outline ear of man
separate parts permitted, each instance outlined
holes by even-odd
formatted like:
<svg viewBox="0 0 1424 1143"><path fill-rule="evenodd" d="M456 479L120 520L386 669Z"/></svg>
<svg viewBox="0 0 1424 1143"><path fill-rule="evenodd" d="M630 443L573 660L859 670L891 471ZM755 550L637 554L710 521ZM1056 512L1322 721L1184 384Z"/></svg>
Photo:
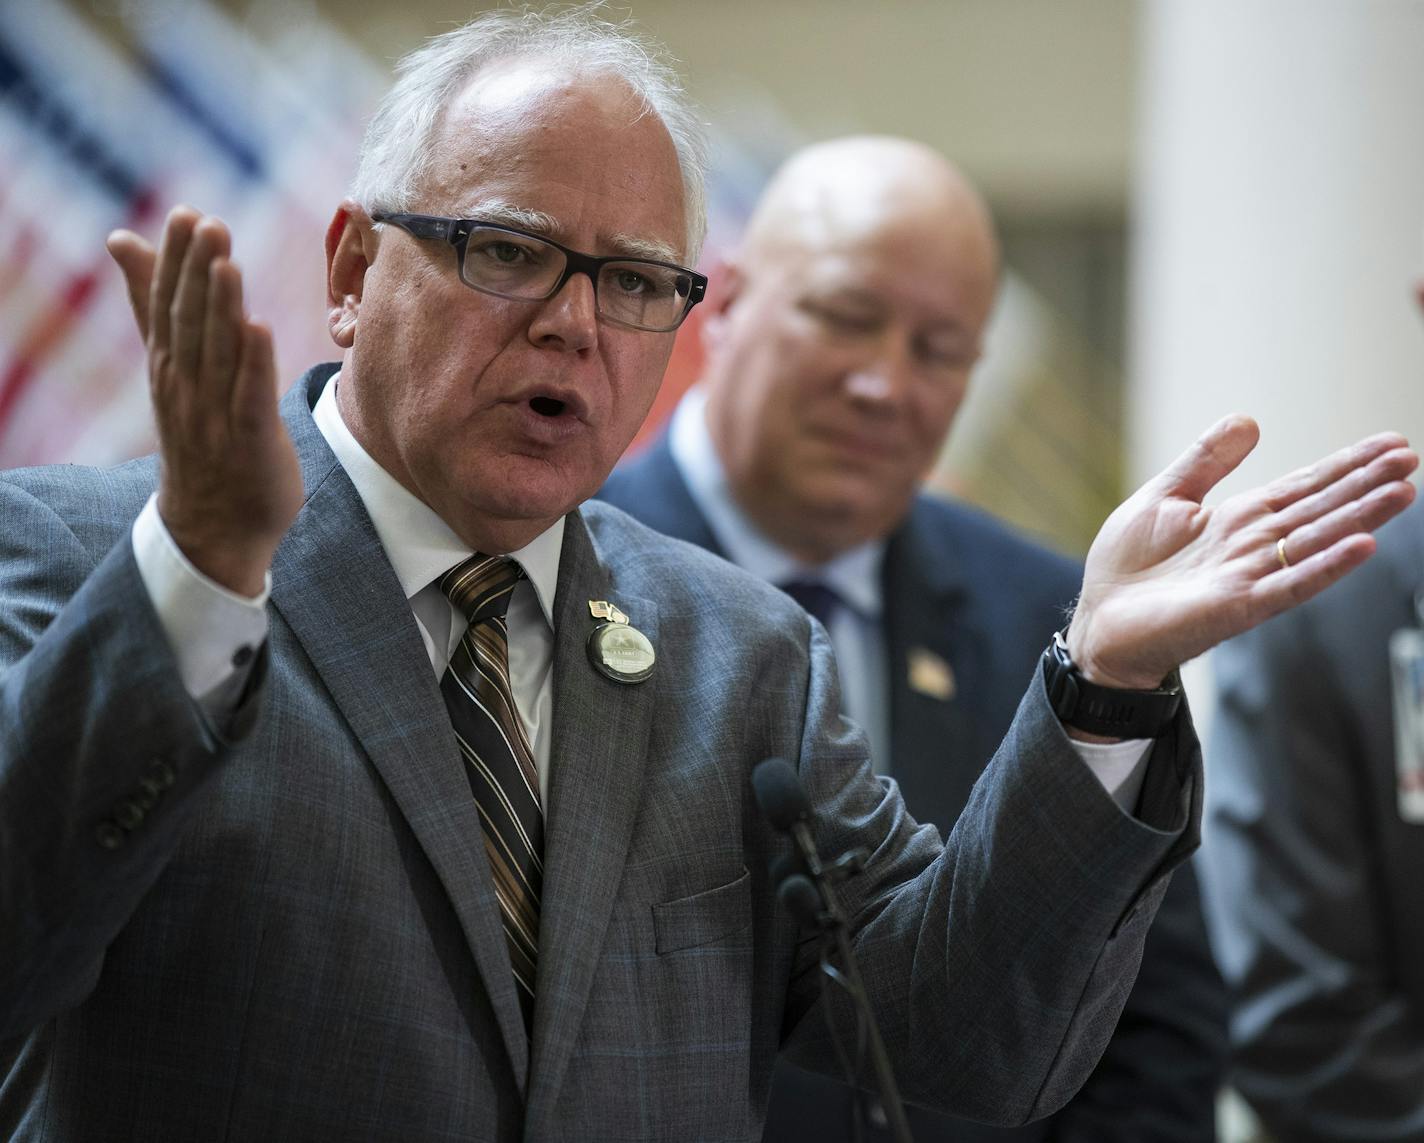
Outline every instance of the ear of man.
<svg viewBox="0 0 1424 1143"><path fill-rule="evenodd" d="M709 287L707 296L702 304L702 318L699 329L704 355L710 360L715 359L726 344L729 314L745 288L745 275L738 261L732 258L718 258L709 275Z"/></svg>
<svg viewBox="0 0 1424 1143"><path fill-rule="evenodd" d="M375 259L377 236L373 224L365 209L348 198L339 205L327 229L325 240L327 271L328 326L331 337L338 347L348 350L354 342L366 271Z"/></svg>

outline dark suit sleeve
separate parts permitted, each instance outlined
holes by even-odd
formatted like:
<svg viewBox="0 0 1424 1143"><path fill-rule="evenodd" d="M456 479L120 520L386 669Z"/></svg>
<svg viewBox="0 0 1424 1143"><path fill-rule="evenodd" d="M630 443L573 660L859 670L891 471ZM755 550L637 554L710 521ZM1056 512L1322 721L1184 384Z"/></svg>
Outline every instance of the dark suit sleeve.
<svg viewBox="0 0 1424 1143"><path fill-rule="evenodd" d="M1376 1139L1404 1143L1424 1141L1424 1016L1397 986L1381 870L1391 855L1381 850L1378 814L1392 795L1393 759L1377 774L1361 748L1355 714L1342 699L1345 688L1337 673L1350 659L1318 640L1310 604L1218 649L1215 660L1220 701L1213 732L1209 845L1205 852L1209 904L1224 973L1235 991L1232 1030L1236 1060L1235 1083L1271 1131L1284 1140L1319 1143ZM1387 678L1381 671L1378 704L1364 718L1390 720ZM1383 803L1370 785L1388 781ZM1369 638L1357 623L1352 638ZM1384 606L1377 596L1364 606Z"/></svg>
<svg viewBox="0 0 1424 1143"><path fill-rule="evenodd" d="M0 484L0 718L0 1007L0 1040L27 1033L52 1015L79 1002L94 985L106 949L162 870L199 788L209 783L225 746L184 690L171 651L138 574L127 527L106 553L94 554L56 512L21 488ZM250 722L256 699L244 704L228 731L240 734Z"/></svg>

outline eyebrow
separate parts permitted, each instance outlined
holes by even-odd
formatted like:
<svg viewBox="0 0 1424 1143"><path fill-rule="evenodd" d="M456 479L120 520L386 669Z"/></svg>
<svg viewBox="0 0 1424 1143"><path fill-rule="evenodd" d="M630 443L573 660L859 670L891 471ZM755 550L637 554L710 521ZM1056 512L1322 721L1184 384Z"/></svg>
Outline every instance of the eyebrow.
<svg viewBox="0 0 1424 1143"><path fill-rule="evenodd" d="M680 253L668 243L615 233L609 240L610 245L621 254L636 258L673 263L680 263Z"/></svg>
<svg viewBox="0 0 1424 1143"><path fill-rule="evenodd" d="M491 199L472 204L466 217L525 230L538 236L558 240L561 228L556 218L546 213L519 207L503 199ZM673 263L679 263L679 252L668 243L622 234L613 234L606 241L616 256Z"/></svg>
<svg viewBox="0 0 1424 1143"><path fill-rule="evenodd" d="M559 228L557 220L546 213L518 207L504 200L495 199L482 201L471 206L467 217L496 224L509 226L527 230L540 236L554 237Z"/></svg>

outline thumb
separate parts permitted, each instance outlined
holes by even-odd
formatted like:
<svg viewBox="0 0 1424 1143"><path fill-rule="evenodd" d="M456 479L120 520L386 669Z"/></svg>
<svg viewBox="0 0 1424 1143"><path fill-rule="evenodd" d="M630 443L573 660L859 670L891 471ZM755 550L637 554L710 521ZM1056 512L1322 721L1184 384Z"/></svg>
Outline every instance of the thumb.
<svg viewBox="0 0 1424 1143"><path fill-rule="evenodd" d="M1241 414L1231 414L1219 421L1206 431L1152 482L1161 494L1184 498L1199 503L1223 478L1236 469L1259 441L1259 427L1253 419Z"/></svg>
<svg viewBox="0 0 1424 1143"><path fill-rule="evenodd" d="M142 340L146 343L149 331L149 306L150 288L156 260L156 252L153 246L132 231L120 229L112 232L106 242L106 248L118 266L124 277L131 307Z"/></svg>

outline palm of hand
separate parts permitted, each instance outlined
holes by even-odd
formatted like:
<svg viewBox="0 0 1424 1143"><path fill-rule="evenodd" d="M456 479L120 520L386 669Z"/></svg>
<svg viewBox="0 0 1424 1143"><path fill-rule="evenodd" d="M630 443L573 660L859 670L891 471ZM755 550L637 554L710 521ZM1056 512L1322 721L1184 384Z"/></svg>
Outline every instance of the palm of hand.
<svg viewBox="0 0 1424 1143"><path fill-rule="evenodd" d="M1412 501L1413 488L1403 481L1418 460L1396 434L1379 434L1271 483L1207 508L1200 499L1242 460L1257 443L1257 427L1246 418L1229 418L1212 428L1168 470L1147 484L1110 515L1088 553L1082 596L1069 633L1070 652L1087 677L1108 686L1153 689L1175 667L1325 588L1368 557L1375 545L1369 533ZM1277 554L1277 541L1285 537L1291 565L1283 567Z"/></svg>

